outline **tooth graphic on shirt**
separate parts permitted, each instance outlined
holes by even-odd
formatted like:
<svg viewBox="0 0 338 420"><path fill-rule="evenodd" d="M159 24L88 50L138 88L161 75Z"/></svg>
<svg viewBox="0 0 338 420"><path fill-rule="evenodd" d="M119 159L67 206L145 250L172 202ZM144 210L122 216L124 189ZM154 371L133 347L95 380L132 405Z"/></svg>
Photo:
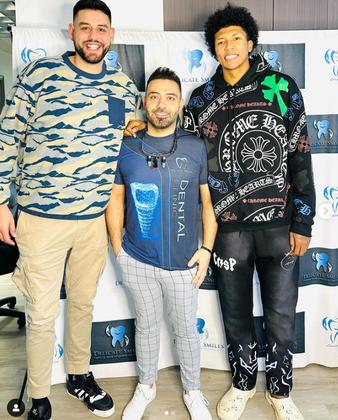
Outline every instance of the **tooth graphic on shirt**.
<svg viewBox="0 0 338 420"><path fill-rule="evenodd" d="M156 184L150 183L146 184L134 182L130 185L132 194L137 212L138 219L142 234L148 238L151 225L154 215L154 210L157 204L159 196L159 190Z"/></svg>

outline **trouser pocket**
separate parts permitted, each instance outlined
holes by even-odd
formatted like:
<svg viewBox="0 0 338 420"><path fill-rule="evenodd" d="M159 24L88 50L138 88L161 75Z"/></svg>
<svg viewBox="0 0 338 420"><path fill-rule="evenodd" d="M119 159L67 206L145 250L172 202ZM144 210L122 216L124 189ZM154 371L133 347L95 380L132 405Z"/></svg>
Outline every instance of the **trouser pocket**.
<svg viewBox="0 0 338 420"><path fill-rule="evenodd" d="M35 297L35 291L34 286L32 282L29 270L28 259L24 257L20 256L17 262L17 265L14 271L12 278L13 281L24 296L28 302L34 304L36 300Z"/></svg>

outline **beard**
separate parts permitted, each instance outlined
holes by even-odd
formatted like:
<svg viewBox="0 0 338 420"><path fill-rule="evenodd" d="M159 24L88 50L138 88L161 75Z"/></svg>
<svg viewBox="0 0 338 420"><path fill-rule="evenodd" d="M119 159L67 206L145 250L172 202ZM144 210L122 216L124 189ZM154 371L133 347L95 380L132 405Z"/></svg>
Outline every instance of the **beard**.
<svg viewBox="0 0 338 420"><path fill-rule="evenodd" d="M147 111L146 110L146 114L148 122L149 123L156 129L165 129L176 123L176 120L178 113L174 114L175 115L170 114L165 118L158 118L155 114L156 111L151 113Z"/></svg>
<svg viewBox="0 0 338 420"><path fill-rule="evenodd" d="M101 43L102 48L102 53L99 55L96 54L94 49L93 53L89 52L85 52L85 51L78 43L77 45L74 41L74 47L77 54L86 62L90 64L97 64L101 62L102 61L109 50L110 46L107 46L105 49ZM93 42L93 40L89 40L91 41L86 41L89 42Z"/></svg>

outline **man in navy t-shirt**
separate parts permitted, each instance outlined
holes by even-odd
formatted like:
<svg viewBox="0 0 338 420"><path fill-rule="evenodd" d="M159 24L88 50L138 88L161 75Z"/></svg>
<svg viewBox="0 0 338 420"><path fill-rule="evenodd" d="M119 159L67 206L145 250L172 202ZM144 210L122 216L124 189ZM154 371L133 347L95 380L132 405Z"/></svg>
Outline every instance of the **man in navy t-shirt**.
<svg viewBox="0 0 338 420"><path fill-rule="evenodd" d="M134 301L136 316L136 349L139 372L139 381L133 397L124 410L122 420L140 420L147 405L155 398L160 337L160 330L163 307L163 297L166 302L169 316L174 332L183 388L183 398L192 420L211 420L211 416L206 406L207 402L199 388L200 364L200 344L196 324L198 288L205 278L214 242L217 226L207 181L207 158L204 142L178 128L176 122L183 105L180 80L174 72L167 68L158 68L149 78L143 104L146 111L148 125L146 131L140 131L137 136L124 138L119 157L114 185L106 216L113 249L122 272L125 285L130 289ZM202 203L202 222L203 244L198 250L199 212L199 199ZM125 232L122 238L124 221Z"/></svg>

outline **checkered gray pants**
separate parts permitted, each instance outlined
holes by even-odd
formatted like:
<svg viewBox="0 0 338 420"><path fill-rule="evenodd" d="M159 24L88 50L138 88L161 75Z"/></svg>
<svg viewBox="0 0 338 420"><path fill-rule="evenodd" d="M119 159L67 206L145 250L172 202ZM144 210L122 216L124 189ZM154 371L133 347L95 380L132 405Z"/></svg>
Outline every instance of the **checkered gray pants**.
<svg viewBox="0 0 338 420"><path fill-rule="evenodd" d="M163 312L163 297L167 306L169 319L173 329L178 357L180 365L182 385L185 390L197 390L200 386L200 340L197 330L196 319L198 290L190 283L196 272L196 267L189 270L175 271L164 270L138 261L131 257L122 249L116 258L122 272L124 283L132 293L135 308L136 318L135 324L136 330L135 335L137 359L139 374L139 383L144 384L151 384L156 382L157 376L160 340L160 330Z"/></svg>

